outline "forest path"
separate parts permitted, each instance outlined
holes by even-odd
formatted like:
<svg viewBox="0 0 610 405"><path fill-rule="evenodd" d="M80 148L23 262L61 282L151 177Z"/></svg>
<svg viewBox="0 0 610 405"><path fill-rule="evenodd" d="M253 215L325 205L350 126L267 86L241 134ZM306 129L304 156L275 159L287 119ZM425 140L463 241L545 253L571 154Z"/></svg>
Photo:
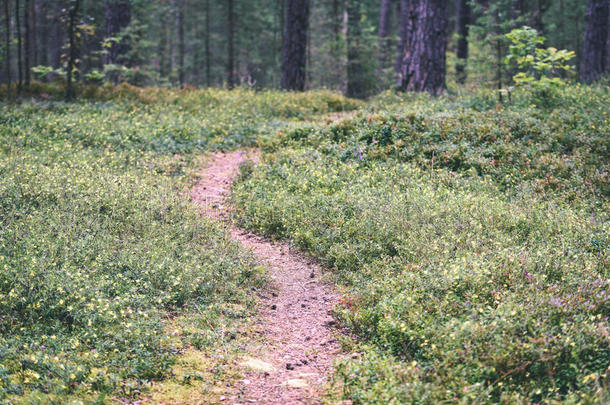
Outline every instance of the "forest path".
<svg viewBox="0 0 610 405"><path fill-rule="evenodd" d="M272 285L269 291L261 295L258 318L254 327L256 333L262 337L262 344L247 349L252 357L242 359L240 364L245 376L238 384L237 391L224 400L229 403L296 404L321 404L321 395L332 371L332 362L340 353L339 343L334 339L330 326L333 322L330 312L333 303L338 297L331 287L320 280L321 268L282 242L273 242L236 227L231 223L229 205L226 200L229 196L232 184L239 173L239 165L248 159L257 160L257 154L252 152L214 153L209 159L199 181L192 191L192 197L203 209L204 215L222 221L230 232L233 238L252 251L258 259L268 270Z"/></svg>

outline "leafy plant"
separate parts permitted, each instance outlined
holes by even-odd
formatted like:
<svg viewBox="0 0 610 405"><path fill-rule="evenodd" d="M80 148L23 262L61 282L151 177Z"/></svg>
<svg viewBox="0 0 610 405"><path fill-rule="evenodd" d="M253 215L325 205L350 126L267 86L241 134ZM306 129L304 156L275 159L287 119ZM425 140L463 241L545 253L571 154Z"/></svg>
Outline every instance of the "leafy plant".
<svg viewBox="0 0 610 405"><path fill-rule="evenodd" d="M130 85L78 88L89 101L69 104L53 101L54 94L62 93L58 85L34 83L36 91L48 93L50 100L0 106L0 403L21 404L91 402L98 396L124 396L135 402L151 381L170 377L177 355L186 347L208 348L224 339L223 331L232 323L251 315L253 289L260 288L264 280L260 267L216 225L202 218L184 195L191 174L203 151L254 144L259 136L272 136L292 120L309 119L319 114L359 105L331 92L300 94L249 91L141 89ZM184 382L197 382L200 374L186 375Z"/></svg>
<svg viewBox="0 0 610 405"><path fill-rule="evenodd" d="M575 56L574 51L560 50L553 47L542 48L546 38L538 34L536 30L527 26L510 31L506 36L510 41L509 52L505 59L505 65L516 68L517 72L513 77L514 82L519 86L529 87L533 89L537 98L547 102L553 90L563 87L565 82L560 75L573 73L573 68L569 63Z"/></svg>
<svg viewBox="0 0 610 405"><path fill-rule="evenodd" d="M610 350L607 338L610 301L608 241L608 141L607 90L567 85L563 92L566 102L549 112L532 108L527 91L517 95L510 105L497 109L492 91L463 98L431 99L427 96L384 94L362 113L329 122L327 126L311 125L292 128L274 142L270 152L234 189L237 216L244 226L273 237L288 239L326 264L345 293L334 315L359 338L352 348L358 354L345 359L336 371L342 398L357 404L400 403L607 403Z"/></svg>
<svg viewBox="0 0 610 405"><path fill-rule="evenodd" d="M85 75L85 79L89 82L97 83L98 84L102 83L105 78L105 73L96 69L95 69Z"/></svg>
<svg viewBox="0 0 610 405"><path fill-rule="evenodd" d="M48 79L54 75L64 78L66 77L65 70L61 68L55 69L51 66L40 65L31 68L32 72L36 75L39 80L43 80Z"/></svg>

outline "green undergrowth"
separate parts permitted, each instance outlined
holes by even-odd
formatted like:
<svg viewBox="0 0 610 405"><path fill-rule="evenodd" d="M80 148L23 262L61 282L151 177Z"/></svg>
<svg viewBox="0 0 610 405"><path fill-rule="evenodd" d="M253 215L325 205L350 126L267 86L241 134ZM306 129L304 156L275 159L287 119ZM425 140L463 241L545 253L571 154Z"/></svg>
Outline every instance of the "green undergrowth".
<svg viewBox="0 0 610 405"><path fill-rule="evenodd" d="M391 158L403 162L411 162L424 169L443 168L451 172L490 177L505 192L535 192L563 202L594 204L610 196L610 119L608 107L608 89L603 87L573 86L565 89L561 104L551 108L541 108L533 104L526 94L515 94L512 103L502 106L496 105L495 94L485 92L463 97L449 96L434 99L424 95L386 93L371 102L369 106L350 118L337 120L324 126L304 125L274 139L267 145L270 150L287 146L308 146L331 149L343 159L380 160Z"/></svg>
<svg viewBox="0 0 610 405"><path fill-rule="evenodd" d="M0 106L0 124L3 128L0 138L0 151L6 152L12 148L23 148L41 150L56 147L63 142L74 148L110 149L114 151L169 153L189 153L197 150L224 149L255 145L260 136L276 133L292 123L304 121L316 121L319 115L358 108L360 103L326 91L307 93L258 92L240 89L232 91L213 89L190 91L173 91L161 89L138 89L127 86L130 91L127 96L121 96L124 85L113 90L114 100L108 101L96 99L72 104L53 101L40 101L20 104L16 107Z"/></svg>
<svg viewBox="0 0 610 405"><path fill-rule="evenodd" d="M211 150L253 145L259 135L296 120L313 119L318 115L355 106L353 102L328 92L295 95L287 93L209 90L182 92L128 89L138 94L129 97L114 93L116 101L93 99L72 104L47 100L0 106L0 403L105 403L115 400L132 402L148 398L161 401L203 380L215 382L232 375L219 360L230 355L217 352L236 336L228 332L252 319L254 290L262 288L265 278L263 269L215 223L202 218L188 196L191 178L202 155ZM206 391L215 385L197 385L198 394L207 401ZM188 358L212 359L196 368Z"/></svg>
<svg viewBox="0 0 610 405"><path fill-rule="evenodd" d="M170 340L164 330L165 320L173 314L192 311L209 319L216 319L231 306L251 303L250 290L262 286L263 276L252 260L216 225L201 219L193 207L180 196L171 179L145 168L125 167L121 156L93 157L86 153L47 163L27 153L0 163L0 230L0 348L2 360L0 367L1 394L11 403L19 397L26 401L61 402L65 395L100 397L117 392L122 396L135 397L147 381L161 380L168 375L179 346ZM184 337L188 344L200 346L221 338L215 335L216 328L211 324L202 334Z"/></svg>
<svg viewBox="0 0 610 405"><path fill-rule="evenodd" d="M302 126L267 144L265 160L251 173L245 172L234 193L238 219L246 227L269 236L288 239L323 262L346 292L335 316L358 338L352 349L361 354L340 363L335 377L342 388L341 398L358 403L605 403L608 399L608 375L610 364L610 317L608 167L607 89L569 88L567 96L571 102L544 111L516 99L511 107L483 106L484 97L431 100L423 97L385 95L365 111L322 127Z"/></svg>

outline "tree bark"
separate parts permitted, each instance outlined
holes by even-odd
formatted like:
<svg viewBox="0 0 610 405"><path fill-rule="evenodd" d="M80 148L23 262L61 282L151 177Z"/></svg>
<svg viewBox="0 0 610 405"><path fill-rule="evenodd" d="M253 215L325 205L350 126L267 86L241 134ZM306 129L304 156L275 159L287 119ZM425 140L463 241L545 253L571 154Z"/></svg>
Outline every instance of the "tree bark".
<svg viewBox="0 0 610 405"><path fill-rule="evenodd" d="M347 31L347 89L346 96L356 98L364 98L366 94L364 79L364 70L362 65L362 61L360 57L360 42L362 34L360 25L361 15L361 6L359 0L348 0L347 7L348 18Z"/></svg>
<svg viewBox="0 0 610 405"><path fill-rule="evenodd" d="M284 32L284 36L282 52L282 75L281 84L283 89L297 91L303 91L305 87L306 77L307 45L310 4L310 0L286 0Z"/></svg>
<svg viewBox="0 0 610 405"><path fill-rule="evenodd" d="M415 9L413 23L409 27L408 33L403 50L400 89L407 91L425 91L435 95L440 94L445 88L446 64L446 51L447 29L448 20L446 2L442 0L418 0Z"/></svg>
<svg viewBox="0 0 610 405"><path fill-rule="evenodd" d="M604 74L610 71L609 54L610 50L609 27L610 0L590 0L588 4L584 40L581 63L580 79L584 82L589 83L598 79Z"/></svg>
<svg viewBox="0 0 610 405"><path fill-rule="evenodd" d="M606 55L605 72L606 72L610 71L610 5L608 5L608 17L606 27L607 34L606 47Z"/></svg>
<svg viewBox="0 0 610 405"><path fill-rule="evenodd" d="M457 55L456 70L457 82L461 84L465 83L467 76L466 69L468 54L468 48L469 44L468 42L469 26L471 23L471 10L469 0L457 0L456 4L457 14L457 23L458 39L456 57Z"/></svg>
<svg viewBox="0 0 610 405"><path fill-rule="evenodd" d="M205 66L206 84L207 88L211 86L211 61L210 38L210 0L206 0L205 5L206 14L205 21Z"/></svg>
<svg viewBox="0 0 610 405"><path fill-rule="evenodd" d="M22 40L21 23L20 8L20 4L19 0L15 0L15 18L17 38L17 51L18 73L18 90L21 91L23 84L23 51Z"/></svg>
<svg viewBox="0 0 610 405"><path fill-rule="evenodd" d="M169 73L170 69L170 63L169 59L171 59L169 55L169 42L168 38L169 34L168 31L167 18L161 18L160 25L160 35L158 47L159 61L159 72L161 77L167 77Z"/></svg>
<svg viewBox="0 0 610 405"><path fill-rule="evenodd" d="M380 11L379 32L378 30L379 40L379 45L378 66L381 71L385 68L388 62L390 49L390 29L392 0L381 0Z"/></svg>
<svg viewBox="0 0 610 405"><path fill-rule="evenodd" d="M30 15L31 17L30 9L31 7L30 0L25 0L24 7L24 28L25 32L24 63L25 83L26 87L29 87L31 79L30 68L31 46Z"/></svg>
<svg viewBox="0 0 610 405"><path fill-rule="evenodd" d="M12 82L11 71L11 64L10 41L10 21L9 0L4 0L4 6L5 28L5 66L7 86L7 96L10 100L11 94L11 86Z"/></svg>
<svg viewBox="0 0 610 405"><path fill-rule="evenodd" d="M115 37L121 33L131 22L131 9L129 1L125 0L106 0L105 11L105 30L106 38ZM124 63L123 57L129 50L129 45L126 43L125 38L121 38L120 42L113 41L110 47L108 48L104 63L107 64L111 64Z"/></svg>
<svg viewBox="0 0 610 405"><path fill-rule="evenodd" d="M281 62L281 57L283 42L283 23L284 17L283 8L284 0L274 0L273 21L273 44L272 51L273 69L280 66ZM281 81L281 74L274 74L272 76L271 83L272 87L279 87L278 77ZM281 73L279 69L277 73Z"/></svg>
<svg viewBox="0 0 610 405"><path fill-rule="evenodd" d="M176 27L175 20L176 22L175 13L175 0L169 0L169 16L174 16L173 21L168 19L166 31L166 44L167 50L168 72L168 77L172 85L175 84L172 82L173 78L172 75L176 67L175 48Z"/></svg>
<svg viewBox="0 0 610 405"><path fill-rule="evenodd" d="M51 45L51 39L52 37L49 20L49 7L46 0L38 0L35 6L38 18L37 27L37 45L38 53L36 65L51 66L53 62L50 55Z"/></svg>
<svg viewBox="0 0 610 405"><path fill-rule="evenodd" d="M495 43L496 49L496 75L498 102L501 104L503 100L502 90L503 86L502 80L503 76L502 51L502 43L499 35L500 19L500 13L499 8L496 7L494 17L494 25L496 33Z"/></svg>
<svg viewBox="0 0 610 405"><path fill-rule="evenodd" d="M185 83L185 45L184 22L184 0L178 0L177 8L178 26L178 35L179 69L179 84L182 89Z"/></svg>
<svg viewBox="0 0 610 405"><path fill-rule="evenodd" d="M195 46L193 50L193 61L190 72L193 83L198 86L202 86L202 74L205 75L204 61L202 57L204 53L204 47L199 46ZM192 27L191 37L196 38L205 38L205 32L200 30L196 27Z"/></svg>
<svg viewBox="0 0 610 405"><path fill-rule="evenodd" d="M31 66L36 66L39 64L38 41L38 35L37 8L38 6L35 0L29 0L30 4L30 31L31 35L30 37L31 55L30 62Z"/></svg>
<svg viewBox="0 0 610 405"><path fill-rule="evenodd" d="M52 8L53 16L53 20L51 24L51 44L50 49L51 59L51 63L54 68L60 68L62 65L62 48L64 40L63 35L64 34L62 26L62 13L60 5L61 4L50 2L50 7Z"/></svg>
<svg viewBox="0 0 610 405"><path fill-rule="evenodd" d="M74 99L73 78L73 72L77 55L75 34L76 28L76 22L80 4L80 0L74 0L72 8L70 9L69 16L68 34L69 40L69 50L67 72L67 78L66 99L70 101Z"/></svg>
<svg viewBox="0 0 610 405"><path fill-rule="evenodd" d="M395 70L397 75L400 76L402 68L404 56L404 51L407 40L410 34L412 35L413 26L413 22L415 15L416 0L400 0L398 8L399 20L399 32L398 55L395 64Z"/></svg>
<svg viewBox="0 0 610 405"><path fill-rule="evenodd" d="M234 11L234 0L227 0L228 4L228 33L227 31L228 39L228 48L227 71L227 85L229 89L233 89L235 86L235 72L234 49L235 18Z"/></svg>
<svg viewBox="0 0 610 405"><path fill-rule="evenodd" d="M335 42L339 43L338 42L340 38L339 34L340 32L339 8L339 0L333 0L332 5L332 22L334 38Z"/></svg>

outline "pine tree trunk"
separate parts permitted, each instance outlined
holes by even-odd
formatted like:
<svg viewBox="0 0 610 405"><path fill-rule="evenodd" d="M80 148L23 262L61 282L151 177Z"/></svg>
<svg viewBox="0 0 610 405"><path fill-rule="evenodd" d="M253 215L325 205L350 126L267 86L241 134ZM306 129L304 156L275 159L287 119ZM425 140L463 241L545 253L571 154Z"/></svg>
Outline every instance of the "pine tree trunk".
<svg viewBox="0 0 610 405"><path fill-rule="evenodd" d="M31 57L30 62L31 66L36 66L39 64L38 41L38 37L37 8L38 6L35 0L30 0L30 29L31 37L30 35Z"/></svg>
<svg viewBox="0 0 610 405"><path fill-rule="evenodd" d="M404 57L404 51L408 37L413 34L413 27L415 15L416 0L400 0L398 8L399 20L399 32L398 55L395 64L395 71L398 76L401 77ZM402 81L399 77L398 86L400 87Z"/></svg>
<svg viewBox="0 0 610 405"><path fill-rule="evenodd" d="M53 63L50 56L51 44L50 46L51 32L49 25L49 8L46 0L38 0L36 4L36 14L39 19L37 23L37 51L38 57L37 55L36 65L50 66Z"/></svg>
<svg viewBox="0 0 610 405"><path fill-rule="evenodd" d="M29 0L25 0L24 7L24 28L25 32L24 63L25 83L26 87L29 87L31 79L30 70L31 44L30 19L30 9L31 5Z"/></svg>
<svg viewBox="0 0 610 405"><path fill-rule="evenodd" d="M205 5L206 12L205 29L205 54L206 84L207 88L211 86L211 61L210 38L210 0L206 0Z"/></svg>
<svg viewBox="0 0 610 405"><path fill-rule="evenodd" d="M185 45L184 22L184 1L179 0L177 5L178 9L177 11L178 21L178 42L179 64L179 84L182 89L185 83Z"/></svg>
<svg viewBox="0 0 610 405"><path fill-rule="evenodd" d="M403 61L401 69L401 78L400 89L407 91L425 91L435 95L439 94L445 89L447 25L448 21L446 0L418 0L416 4L413 23L409 28L403 51Z"/></svg>
<svg viewBox="0 0 610 405"><path fill-rule="evenodd" d="M278 77L281 78L281 74L276 74L275 69L281 65L281 55L283 42L282 39L284 14L283 13L283 8L284 0L275 0L274 4L273 21L273 59L273 68L274 72L271 80L271 84L273 88L279 87Z"/></svg>
<svg viewBox="0 0 610 405"><path fill-rule="evenodd" d="M51 44L50 49L52 66L56 69L62 67L62 47L64 38L63 37L61 10L60 4L55 3L51 2L53 13L53 21L51 27Z"/></svg>
<svg viewBox="0 0 610 405"><path fill-rule="evenodd" d="M610 70L609 55L610 50L609 35L609 23L610 0L590 0L588 4L584 40L581 63L580 79L584 82L590 83L598 79Z"/></svg>
<svg viewBox="0 0 610 405"><path fill-rule="evenodd" d="M283 89L298 91L303 91L305 87L306 77L307 45L310 4L310 0L286 0L284 32L284 38L282 52L282 75L281 84Z"/></svg>
<svg viewBox="0 0 610 405"><path fill-rule="evenodd" d="M129 1L123 0L106 0L105 11L105 30L106 38L115 37L121 33L131 22L131 9ZM129 46L123 37L120 43L113 42L106 53L104 63L107 64L125 63L121 59L129 50Z"/></svg>
<svg viewBox="0 0 610 405"><path fill-rule="evenodd" d="M608 17L606 27L607 34L606 47L606 53L605 72L606 72L610 71L610 5L608 5Z"/></svg>
<svg viewBox="0 0 610 405"><path fill-rule="evenodd" d="M21 91L23 84L23 54L21 24L20 8L20 4L19 0L15 0L15 16L17 39L17 50L18 74L18 90Z"/></svg>
<svg viewBox="0 0 610 405"><path fill-rule="evenodd" d="M467 76L466 69L468 54L468 43L469 25L471 22L471 10L469 0L457 0L456 4L457 14L457 27L458 35L457 50L456 54L457 58L456 67L456 74L458 83L464 84Z"/></svg>
<svg viewBox="0 0 610 405"><path fill-rule="evenodd" d="M160 27L160 35L158 45L159 65L158 63L159 73L160 77L165 77L167 72L166 65L167 67L166 50L166 19L162 17L159 23Z"/></svg>
<svg viewBox="0 0 610 405"><path fill-rule="evenodd" d="M173 23L168 19L166 30L166 42L168 70L167 76L170 80L171 83L173 78L172 75L175 68L175 48L174 44L175 34L175 17ZM175 0L169 0L169 16L172 16L175 10L174 5Z"/></svg>
<svg viewBox="0 0 610 405"><path fill-rule="evenodd" d="M361 15L361 6L359 0L348 0L347 7L348 18L347 43L347 87L346 96L356 98L364 98L366 90L364 83L362 61L360 57L360 43L362 34L360 25Z"/></svg>
<svg viewBox="0 0 610 405"><path fill-rule="evenodd" d="M10 21L9 0L4 0L4 6L5 28L5 66L7 86L7 96L10 100L11 94L11 86L12 82L11 71L11 65L10 42Z"/></svg>
<svg viewBox="0 0 610 405"><path fill-rule="evenodd" d="M173 24L171 25L172 29L170 29L170 46L172 66L171 72L176 74L171 77L175 76L176 79L179 80L179 68L180 70L179 61L179 5L178 7L179 0L170 0L171 10L171 14L173 17ZM173 80L172 85L176 84Z"/></svg>
<svg viewBox="0 0 610 405"><path fill-rule="evenodd" d="M228 0L228 33L228 48L227 71L227 85L229 89L233 89L235 86L235 72L234 49L234 39L235 25L234 4L233 0Z"/></svg>
<svg viewBox="0 0 610 405"><path fill-rule="evenodd" d="M499 35L499 29L501 22L499 8L495 8L494 25L496 33L495 45L496 49L496 75L498 102L501 104L503 101L503 97L502 93L503 83L502 84L503 73L502 54L503 56L502 47L502 43Z"/></svg>
<svg viewBox="0 0 610 405"><path fill-rule="evenodd" d="M344 88L345 81L343 78L343 69L339 68L345 64L344 58L345 56L342 48L341 39L343 20L343 15L339 0L333 0L330 12L330 17L332 25L332 31L333 35L330 47L330 56L332 60L337 68L337 70L331 77L332 83L329 83L330 86L337 85L340 87Z"/></svg>
<svg viewBox="0 0 610 405"><path fill-rule="evenodd" d="M378 30L379 40L379 45L378 66L380 71L386 68L388 62L390 49L390 29L392 0L381 0L380 11L379 32Z"/></svg>
<svg viewBox="0 0 610 405"><path fill-rule="evenodd" d="M340 38L339 34L340 32L339 10L339 0L333 0L332 5L332 24L333 28L334 40L337 44Z"/></svg>
<svg viewBox="0 0 610 405"><path fill-rule="evenodd" d="M80 4L80 0L75 0L73 5L69 13L68 38L69 38L69 50L67 72L67 77L66 100L74 100L73 77L73 72L77 55L76 46L76 21Z"/></svg>
<svg viewBox="0 0 610 405"><path fill-rule="evenodd" d="M565 1L563 0L559 0L559 15L558 30L562 33L561 38L560 49L567 49L568 45L566 40L565 29L566 25L565 24Z"/></svg>

